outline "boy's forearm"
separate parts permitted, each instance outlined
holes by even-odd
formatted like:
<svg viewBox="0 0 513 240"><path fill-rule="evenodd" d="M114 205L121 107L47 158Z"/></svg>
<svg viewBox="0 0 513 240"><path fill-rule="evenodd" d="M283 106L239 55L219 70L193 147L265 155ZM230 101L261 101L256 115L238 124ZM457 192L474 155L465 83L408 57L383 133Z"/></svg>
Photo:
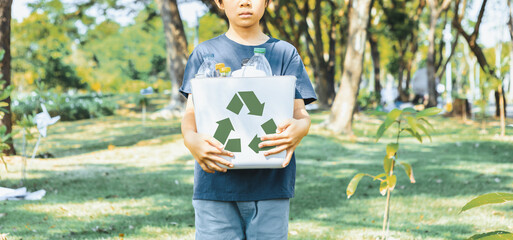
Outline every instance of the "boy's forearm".
<svg viewBox="0 0 513 240"><path fill-rule="evenodd" d="M300 125L304 132L304 136L307 134L311 125L311 119L305 107L304 102L302 99L297 99L295 100L293 118L302 124L300 124Z"/></svg>
<svg viewBox="0 0 513 240"><path fill-rule="evenodd" d="M194 109L192 105L191 96L189 96L184 116L181 123L181 127L182 135L187 146L188 139L190 135L197 133L197 129L196 127Z"/></svg>

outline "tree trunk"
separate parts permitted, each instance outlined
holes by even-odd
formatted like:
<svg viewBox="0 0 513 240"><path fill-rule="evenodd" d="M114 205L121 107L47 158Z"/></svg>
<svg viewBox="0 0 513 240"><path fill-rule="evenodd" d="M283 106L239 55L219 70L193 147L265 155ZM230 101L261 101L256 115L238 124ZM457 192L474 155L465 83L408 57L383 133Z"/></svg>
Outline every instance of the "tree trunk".
<svg viewBox="0 0 513 240"><path fill-rule="evenodd" d="M181 110L184 106L185 100L178 91L183 81L184 72L188 56L187 42L182 22L180 17L176 0L156 0L158 6L161 14L166 41L166 52L167 68L172 84L172 91L170 103L167 108L171 110Z"/></svg>
<svg viewBox="0 0 513 240"><path fill-rule="evenodd" d="M510 98L513 98L513 9L511 6L511 1L507 1L509 10L509 15L508 26L511 40L510 45L510 59L509 63L510 67L509 82L508 87L509 85L509 94Z"/></svg>
<svg viewBox="0 0 513 240"><path fill-rule="evenodd" d="M368 36L368 39L370 47L372 60L373 64L374 78L374 91L376 95L376 100L379 104L381 101L381 91L382 87L380 81L380 53L378 48L377 37L369 32L367 32Z"/></svg>
<svg viewBox="0 0 513 240"><path fill-rule="evenodd" d="M497 104L499 106L498 110L496 107L496 116L500 118L500 126L501 130L500 132L500 136L503 137L505 136L505 122L506 110L505 112L506 106L506 101L505 97L503 93L504 91L502 85L503 84L500 84L495 92L495 100Z"/></svg>
<svg viewBox="0 0 513 240"><path fill-rule="evenodd" d="M428 107L434 107L438 105L437 99L438 95L436 89L436 84L435 61L435 34L436 26L439 15L437 12L436 6L434 4L430 4L430 20L428 36L429 47L428 48L427 62L428 84L428 92L429 96L428 101Z"/></svg>
<svg viewBox="0 0 513 240"><path fill-rule="evenodd" d="M10 45L11 29L10 25L11 21L11 12L12 0L2 0L0 3L0 41L1 47L5 52L4 56L0 64L1 72L3 76L2 80L6 81L4 89L11 84L11 58ZM6 134L12 133L12 121L11 102L11 98L9 97L3 101L8 104L5 108L7 112L2 119L2 125L5 125L7 129ZM11 148L3 153L10 155L16 154L16 152L11 138L7 143Z"/></svg>
<svg viewBox="0 0 513 240"><path fill-rule="evenodd" d="M314 10L313 11L314 40L306 28L304 32L307 53L311 61L311 64L314 70L314 77L316 85L315 91L316 91L318 98L318 103L321 108L329 108L331 105L335 95L334 84L334 69L336 36L335 32L336 28L335 15L335 6L333 2L331 2L330 26L327 33L329 37L329 46L328 59L325 59L324 44L322 36L321 17L321 10L322 12L320 1L316 1ZM308 10L308 5L305 4L304 10Z"/></svg>
<svg viewBox="0 0 513 240"><path fill-rule="evenodd" d="M409 101L409 97L407 93L407 88L403 87L404 79L405 64L403 62L401 62L398 71L398 86L399 100L402 102L407 102ZM404 59L404 56L402 56L400 57L401 61L405 60Z"/></svg>
<svg viewBox="0 0 513 240"><path fill-rule="evenodd" d="M332 105L328 128L336 133L345 133L349 135L353 135L352 126L353 116L356 105L356 101L362 73L363 65L363 56L365 47L368 18L370 14L371 0L360 0L352 2L349 12L349 30L346 54L344 60L344 67L339 90Z"/></svg>
<svg viewBox="0 0 513 240"><path fill-rule="evenodd" d="M440 50L440 61L436 65L435 37L436 31L436 26L439 18L442 12L448 8L452 0L445 0L439 5L437 0L427 0L430 10L429 24L428 41L429 43L427 59L428 87L428 95L429 93L428 106L426 107L433 107L437 106L438 102L437 103L438 94L436 88L436 72L442 61L441 62L441 58L442 54ZM438 67L434 66L437 65Z"/></svg>

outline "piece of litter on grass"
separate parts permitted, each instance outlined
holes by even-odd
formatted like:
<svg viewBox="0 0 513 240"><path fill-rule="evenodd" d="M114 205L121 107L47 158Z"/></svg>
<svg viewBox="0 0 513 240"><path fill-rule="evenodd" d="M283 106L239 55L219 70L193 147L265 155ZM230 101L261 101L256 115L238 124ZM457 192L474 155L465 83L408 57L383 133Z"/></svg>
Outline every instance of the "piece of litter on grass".
<svg viewBox="0 0 513 240"><path fill-rule="evenodd" d="M501 182L502 181L498 178L496 178L493 180L497 183Z"/></svg>
<svg viewBox="0 0 513 240"><path fill-rule="evenodd" d="M27 191L26 187L15 189L0 187L0 201L5 200L40 200L46 193L47 192L43 189L35 192L27 192Z"/></svg>
<svg viewBox="0 0 513 240"><path fill-rule="evenodd" d="M43 188L42 190L36 191L37 192L28 193L25 197L24 199L27 200L40 200L45 196L46 192Z"/></svg>
<svg viewBox="0 0 513 240"><path fill-rule="evenodd" d="M177 180L174 181L176 185L179 185L179 181Z"/></svg>
<svg viewBox="0 0 513 240"><path fill-rule="evenodd" d="M436 179L435 182L440 184L441 182L442 184L442 180L440 179Z"/></svg>
<svg viewBox="0 0 513 240"><path fill-rule="evenodd" d="M296 235L299 233L296 231L290 231L290 234L292 235Z"/></svg>

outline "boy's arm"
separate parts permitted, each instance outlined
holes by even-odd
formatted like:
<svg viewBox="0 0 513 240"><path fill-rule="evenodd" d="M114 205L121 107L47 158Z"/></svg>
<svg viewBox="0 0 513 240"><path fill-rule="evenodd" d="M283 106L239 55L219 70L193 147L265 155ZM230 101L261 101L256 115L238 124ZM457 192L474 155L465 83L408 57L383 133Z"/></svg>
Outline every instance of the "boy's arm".
<svg viewBox="0 0 513 240"><path fill-rule="evenodd" d="M233 167L233 164L218 156L219 155L223 155L232 157L234 154L223 149L223 145L219 141L212 137L202 134L197 133L197 130L195 121L194 108L192 98L192 94L189 94L184 116L182 120L181 128L185 146L186 146L204 171L210 173L214 173L215 171L226 172L226 169L219 167L216 163L225 165L229 167Z"/></svg>
<svg viewBox="0 0 513 240"><path fill-rule="evenodd" d="M264 153L265 156L278 153L284 151L282 150L287 150L286 158L282 166L285 167L289 164L293 153L295 149L299 144L303 137L307 135L310 127L311 122L310 117L305 107L304 100L302 99L294 99L294 109L293 118L286 121L278 126L275 134L266 135L261 138L263 142L259 144L260 148L268 146L278 146Z"/></svg>

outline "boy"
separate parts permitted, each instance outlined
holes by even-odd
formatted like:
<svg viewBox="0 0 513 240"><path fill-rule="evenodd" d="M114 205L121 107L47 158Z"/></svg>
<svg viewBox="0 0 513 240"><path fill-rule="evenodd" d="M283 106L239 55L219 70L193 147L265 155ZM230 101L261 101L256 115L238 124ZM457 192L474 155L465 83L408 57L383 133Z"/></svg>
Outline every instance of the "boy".
<svg viewBox="0 0 513 240"><path fill-rule="evenodd" d="M259 23L270 0L215 0L218 7L224 10L229 21L229 29L225 34L209 40L198 45L191 54L186 67L183 84L180 90L188 100L182 123L182 131L184 143L196 160L195 166L193 204L195 211L196 239L266 239L287 239L288 228L289 200L294 195L295 173L295 158L293 153L303 137L308 133L311 121L304 105L315 101L316 97L302 61L296 50L291 44L269 37L262 32ZM203 61L203 55L214 53L216 62L221 62L232 68L233 71L238 69L242 61L253 56L254 47L266 48L266 56L271 66L273 75L294 75L297 79L293 118L277 126L277 134L263 136L259 147L278 146L265 152L265 156L288 150L282 169L263 169L227 170L216 165L221 164L229 168L234 166L230 163L218 155L233 156L233 153L224 150L222 144L212 137L197 133L190 83Z"/></svg>

